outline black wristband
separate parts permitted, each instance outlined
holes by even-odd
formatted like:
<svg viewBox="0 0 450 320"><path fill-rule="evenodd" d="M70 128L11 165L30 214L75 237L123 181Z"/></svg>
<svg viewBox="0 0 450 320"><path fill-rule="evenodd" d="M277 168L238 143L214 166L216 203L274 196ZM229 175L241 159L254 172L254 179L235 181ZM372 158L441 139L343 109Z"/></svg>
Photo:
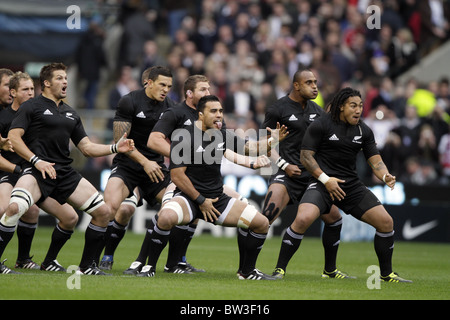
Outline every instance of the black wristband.
<svg viewBox="0 0 450 320"><path fill-rule="evenodd" d="M18 174L19 174L23 171L22 170L21 166L17 165L16 165L14 169L13 173Z"/></svg>
<svg viewBox="0 0 450 320"><path fill-rule="evenodd" d="M255 169L254 164L254 162L251 162L250 164L250 168L253 169Z"/></svg>
<svg viewBox="0 0 450 320"><path fill-rule="evenodd" d="M195 203L199 205L203 204L206 199L205 197L200 194L194 201Z"/></svg>

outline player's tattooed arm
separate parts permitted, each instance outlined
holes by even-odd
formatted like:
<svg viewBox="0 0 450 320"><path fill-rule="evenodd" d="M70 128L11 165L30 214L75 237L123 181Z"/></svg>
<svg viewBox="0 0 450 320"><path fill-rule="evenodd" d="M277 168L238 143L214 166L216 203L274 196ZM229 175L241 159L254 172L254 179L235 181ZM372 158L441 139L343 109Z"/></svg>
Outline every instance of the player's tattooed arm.
<svg viewBox="0 0 450 320"><path fill-rule="evenodd" d="M311 174L317 178L322 172L317 162L314 157L315 153L314 151L308 150L301 150L300 156L300 160L301 162L304 166Z"/></svg>
<svg viewBox="0 0 450 320"><path fill-rule="evenodd" d="M324 184L331 197L332 200L342 200L346 195L345 193L339 185L339 183L343 183L346 181L333 177L328 177L324 171L320 168L317 162L314 157L315 152L310 150L301 150L300 159L302 163L309 172L317 179Z"/></svg>
<svg viewBox="0 0 450 320"><path fill-rule="evenodd" d="M129 136L131 129L131 124L130 122L120 121L114 121L113 126L113 137L115 142L117 143L124 133L127 133L127 136Z"/></svg>
<svg viewBox="0 0 450 320"><path fill-rule="evenodd" d="M380 155L374 155L367 160L368 163L372 169L373 172L376 177L385 183L392 189L394 188L396 181L396 177L390 174L388 169L382 159Z"/></svg>
<svg viewBox="0 0 450 320"><path fill-rule="evenodd" d="M160 165L156 162L148 159L136 148L132 151L125 154L129 157L134 161L138 163L142 166L152 182L158 182L164 180L164 174L162 173ZM113 126L113 138L116 143L123 135L126 131L128 137L131 130L131 122L121 121L114 121Z"/></svg>

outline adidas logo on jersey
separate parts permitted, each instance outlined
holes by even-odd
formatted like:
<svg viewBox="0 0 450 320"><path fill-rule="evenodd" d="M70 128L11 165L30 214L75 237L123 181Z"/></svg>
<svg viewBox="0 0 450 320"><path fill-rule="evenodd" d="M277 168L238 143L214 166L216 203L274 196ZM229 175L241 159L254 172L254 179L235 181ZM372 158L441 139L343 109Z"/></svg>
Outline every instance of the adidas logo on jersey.
<svg viewBox="0 0 450 320"><path fill-rule="evenodd" d="M339 138L334 134L328 139L331 141L339 141Z"/></svg>
<svg viewBox="0 0 450 320"><path fill-rule="evenodd" d="M46 115L53 115L53 113L48 109L46 109L43 114Z"/></svg>
<svg viewBox="0 0 450 320"><path fill-rule="evenodd" d="M199 146L196 151L197 152L203 152L206 150L201 146Z"/></svg>
<svg viewBox="0 0 450 320"><path fill-rule="evenodd" d="M145 119L146 117L143 112L142 110L141 112L139 112L136 116L137 118L141 118Z"/></svg>
<svg viewBox="0 0 450 320"><path fill-rule="evenodd" d="M290 118L287 120L292 121L297 121L298 119L293 113Z"/></svg>
<svg viewBox="0 0 450 320"><path fill-rule="evenodd" d="M183 125L187 125L185 126L189 125L192 125L192 123L190 119L189 119L185 121Z"/></svg>

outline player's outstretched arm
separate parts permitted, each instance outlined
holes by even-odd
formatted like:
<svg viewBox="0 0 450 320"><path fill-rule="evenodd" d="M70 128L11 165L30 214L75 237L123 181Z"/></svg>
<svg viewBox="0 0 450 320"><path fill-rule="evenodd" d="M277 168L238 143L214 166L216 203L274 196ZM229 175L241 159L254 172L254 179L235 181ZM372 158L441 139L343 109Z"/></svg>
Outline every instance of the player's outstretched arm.
<svg viewBox="0 0 450 320"><path fill-rule="evenodd" d="M227 149L224 154L224 157L228 160L236 164L249 168L253 169L257 169L270 166L271 162L269 158L265 155L258 156L257 158L250 158L250 157L239 154L229 149Z"/></svg>
<svg viewBox="0 0 450 320"><path fill-rule="evenodd" d="M87 136L82 139L78 144L77 147L86 157L97 157L106 156L113 153L126 153L134 150L134 141L131 139L127 139L127 133L124 133L122 137L118 141L116 144L109 145L93 143Z"/></svg>
<svg viewBox="0 0 450 320"><path fill-rule="evenodd" d="M266 137L259 141L248 141L245 145L244 149L245 155L249 155L253 156L260 155L270 155L270 151L278 145L282 141L286 138L289 133L285 125L280 126L280 125L277 121L277 125L276 129L272 129L268 127L266 128L270 133L271 137L267 139Z"/></svg>

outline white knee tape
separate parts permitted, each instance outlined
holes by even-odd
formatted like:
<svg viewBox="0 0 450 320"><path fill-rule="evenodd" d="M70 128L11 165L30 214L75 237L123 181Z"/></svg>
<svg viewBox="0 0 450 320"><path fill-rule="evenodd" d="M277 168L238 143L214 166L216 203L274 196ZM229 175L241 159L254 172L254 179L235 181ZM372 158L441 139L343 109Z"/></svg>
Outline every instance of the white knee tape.
<svg viewBox="0 0 450 320"><path fill-rule="evenodd" d="M11 193L10 201L9 204L14 203L18 206L18 210L17 214L13 215L14 216L9 217L4 214L4 218L2 222L5 226L16 226L18 221L23 214L35 203L30 192L25 189L21 188L14 188Z"/></svg>
<svg viewBox="0 0 450 320"><path fill-rule="evenodd" d="M89 214L91 213L104 204L103 197L99 192L95 192L79 209L83 211L84 211Z"/></svg>
<svg viewBox="0 0 450 320"><path fill-rule="evenodd" d="M167 201L169 201L173 198L174 192L174 190L170 190L172 191L168 191L164 193L161 203L164 205Z"/></svg>
<svg viewBox="0 0 450 320"><path fill-rule="evenodd" d="M181 206L179 203L174 201L170 201L165 204L163 209L168 209L172 210L176 213L178 217L178 220L177 224L180 224L183 220L183 211Z"/></svg>
<svg viewBox="0 0 450 320"><path fill-rule="evenodd" d="M122 204L131 206L135 208L137 207L138 201L137 197L134 193L133 195L123 200Z"/></svg>
<svg viewBox="0 0 450 320"><path fill-rule="evenodd" d="M238 221L237 226L237 227L241 228L248 229L253 219L256 215L258 212L256 208L252 205L247 205L243 211Z"/></svg>

